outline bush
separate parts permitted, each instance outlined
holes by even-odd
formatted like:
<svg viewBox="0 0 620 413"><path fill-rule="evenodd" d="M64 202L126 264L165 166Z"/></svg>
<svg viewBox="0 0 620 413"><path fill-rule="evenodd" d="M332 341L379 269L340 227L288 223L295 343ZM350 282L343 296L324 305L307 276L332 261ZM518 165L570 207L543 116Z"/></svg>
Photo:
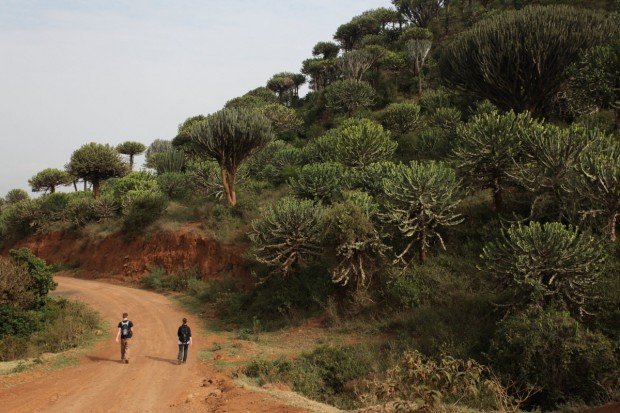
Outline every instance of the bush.
<svg viewBox="0 0 620 413"><path fill-rule="evenodd" d="M567 313L552 309L542 312L530 311L501 322L494 336L489 353L489 359L496 369L508 379L516 380L519 385L540 387L541 391L532 400L532 404L549 409L561 404L573 401L582 401L588 403L602 403L608 399L608 393L602 384L606 377L617 373L617 360L614 354L614 348L608 339L601 334L587 330Z"/></svg>
<svg viewBox="0 0 620 413"><path fill-rule="evenodd" d="M59 352L80 346L91 337L93 333L100 325L100 320L97 314L82 303L70 301L63 299L48 299L43 307L35 312L6 312L0 306L0 319L4 328L3 316L16 317L23 321L22 325L13 327L14 334L0 335L0 361L9 361L38 355L42 353ZM13 318L12 324L17 324Z"/></svg>
<svg viewBox="0 0 620 413"><path fill-rule="evenodd" d="M154 190L158 189L156 178L152 173L144 171L133 172L121 178L113 178L109 179L103 184L102 191L102 195L108 195L115 199L121 199L130 191L139 190L143 191Z"/></svg>
<svg viewBox="0 0 620 413"><path fill-rule="evenodd" d="M172 200L184 200L189 197L192 191L192 184L189 178L189 176L184 173L178 172L169 172L158 175L157 179L157 183L162 193Z"/></svg>
<svg viewBox="0 0 620 413"><path fill-rule="evenodd" d="M244 371L245 375L267 381L283 381L293 386L294 390L316 400L333 404L340 408L351 408L356 407L354 392L349 384L371 372L378 362L371 352L355 347L348 346L342 347L322 346L309 353L303 354L295 361L277 360L273 362L255 361L249 364Z"/></svg>
<svg viewBox="0 0 620 413"><path fill-rule="evenodd" d="M12 336L6 336L0 340L0 361L4 362L14 360L26 358L30 355L30 344L28 339L20 337Z"/></svg>
<svg viewBox="0 0 620 413"><path fill-rule="evenodd" d="M36 305L40 307L44 305L49 291L54 291L57 285L54 281L52 276L51 267L47 265L45 261L39 258L35 255L27 248L22 248L18 250L10 250L10 258L18 265L26 269L32 282L30 289L34 294L37 303Z"/></svg>
<svg viewBox="0 0 620 413"><path fill-rule="evenodd" d="M22 338L28 338L29 336L40 328L40 317L36 311L29 310L25 310L7 305L0 305L0 340L6 336L10 336Z"/></svg>
<svg viewBox="0 0 620 413"><path fill-rule="evenodd" d="M141 231L154 222L163 214L167 207L168 203L168 199L163 193L156 191L142 191L134 190L127 193L123 199L123 213L124 215L123 230L129 233Z"/></svg>
<svg viewBox="0 0 620 413"><path fill-rule="evenodd" d="M78 196L72 197L67 204L64 214L64 219L77 228L84 226L90 222L95 221L97 217L93 208L95 200L89 193L82 193Z"/></svg>
<svg viewBox="0 0 620 413"><path fill-rule="evenodd" d="M366 82L358 82L354 80L339 80L329 85L325 90L326 106L337 113L341 113L351 115L361 110L370 108L375 102L376 95L371 85Z"/></svg>
<svg viewBox="0 0 620 413"><path fill-rule="evenodd" d="M386 303L394 307L407 309L416 307L420 304L422 292L421 291L422 288L420 280L407 274L404 274L400 276L395 276L388 280L385 286L384 293Z"/></svg>
<svg viewBox="0 0 620 413"><path fill-rule="evenodd" d="M421 123L420 110L420 106L412 103L393 103L379 113L379 122L385 127L398 135L402 135L413 131L419 127Z"/></svg>
<svg viewBox="0 0 620 413"><path fill-rule="evenodd" d="M53 352L61 352L82 345L99 326L100 322L99 315L82 303L63 299L57 300L49 300L47 304L43 309L42 314L41 321L43 328L35 333L30 338L31 345L35 345L38 353Z"/></svg>

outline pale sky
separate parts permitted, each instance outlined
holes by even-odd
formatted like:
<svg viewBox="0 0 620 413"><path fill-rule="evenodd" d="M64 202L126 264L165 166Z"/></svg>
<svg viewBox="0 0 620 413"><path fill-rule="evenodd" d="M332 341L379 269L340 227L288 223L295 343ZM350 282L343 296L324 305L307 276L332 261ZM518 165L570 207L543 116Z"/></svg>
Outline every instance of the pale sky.
<svg viewBox="0 0 620 413"><path fill-rule="evenodd" d="M322 40L330 40L337 27L359 13L372 8L390 6L390 0L104 0L0 0L0 197L13 188L28 189L27 179L46 167L63 168L74 149L90 141L113 144L132 139L148 144L156 138L169 139L175 136L177 125L190 116L210 113L221 108L226 101L264 84L272 74L282 71L299 71L303 60L310 57L313 45Z"/></svg>

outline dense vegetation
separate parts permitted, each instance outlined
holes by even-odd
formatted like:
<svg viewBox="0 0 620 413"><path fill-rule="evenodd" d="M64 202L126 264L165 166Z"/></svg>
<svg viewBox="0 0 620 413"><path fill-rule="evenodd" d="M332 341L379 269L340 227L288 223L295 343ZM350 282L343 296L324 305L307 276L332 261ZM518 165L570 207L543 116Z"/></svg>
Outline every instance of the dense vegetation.
<svg viewBox="0 0 620 413"><path fill-rule="evenodd" d="M83 304L62 299L55 299L48 297L49 291L54 290L56 285L52 278L52 268L26 248L12 250L8 257L0 257L0 362L38 356L43 353L58 352L76 347L92 336L94 330L99 327L99 317Z"/></svg>
<svg viewBox="0 0 620 413"><path fill-rule="evenodd" d="M65 171L46 169L29 180L33 190L46 193L35 200L19 189L7 193L1 204L0 233L5 244L34 232L90 227L136 234L154 224L202 221L214 237L248 246L247 258L260 282L249 290L229 281L205 285L186 272L179 280L156 271L142 281L150 288L189 289L204 301L214 304L223 321L274 329L312 315L323 315L332 328L358 328L372 336L387 337L366 351L325 347L293 361L256 361L245 372L261 379L285 381L307 395L345 407L395 402L402 411L442 410L455 403L479 409L555 408L573 403L598 404L620 398L620 249L617 239L620 193L619 5L617 1L392 0L393 7L371 10L338 27L333 42L318 42L299 73L279 72L258 88L229 101L221 112L187 118L171 141L155 140L146 151L146 170L133 172L133 157L146 149L138 143L127 142L116 149L93 142L75 151ZM74 183L75 193L55 193L56 186ZM311 90L305 97L298 92L305 81Z"/></svg>

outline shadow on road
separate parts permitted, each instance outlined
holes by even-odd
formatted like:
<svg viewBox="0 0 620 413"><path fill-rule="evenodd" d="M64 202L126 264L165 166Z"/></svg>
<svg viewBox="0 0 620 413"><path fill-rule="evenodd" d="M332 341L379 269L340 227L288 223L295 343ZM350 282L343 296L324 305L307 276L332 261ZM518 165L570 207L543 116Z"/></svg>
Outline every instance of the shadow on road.
<svg viewBox="0 0 620 413"><path fill-rule="evenodd" d="M144 356L147 358L156 361L164 362L167 363L177 365L178 363L176 359L168 359L159 357L151 356Z"/></svg>
<svg viewBox="0 0 620 413"><path fill-rule="evenodd" d="M122 364L122 361L118 359L113 359L105 358L94 356L86 356L87 359L94 362L111 362L119 364Z"/></svg>

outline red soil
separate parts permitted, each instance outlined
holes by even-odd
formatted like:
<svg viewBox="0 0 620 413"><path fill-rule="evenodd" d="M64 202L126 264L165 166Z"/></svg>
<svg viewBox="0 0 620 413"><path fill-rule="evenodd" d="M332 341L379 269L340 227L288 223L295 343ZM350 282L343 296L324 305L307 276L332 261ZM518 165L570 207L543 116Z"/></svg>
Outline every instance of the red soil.
<svg viewBox="0 0 620 413"><path fill-rule="evenodd" d="M113 278L125 280L136 280L149 272L151 267L162 267L169 272L197 267L203 279L215 279L224 275L243 276L248 273L243 266L243 249L237 246L227 245L187 230L177 232L165 231L126 240L121 234L114 234L99 238L88 238L81 234L53 233L31 236L17 243L12 248L28 247L38 256L50 263L74 266L80 269L80 278Z"/></svg>

